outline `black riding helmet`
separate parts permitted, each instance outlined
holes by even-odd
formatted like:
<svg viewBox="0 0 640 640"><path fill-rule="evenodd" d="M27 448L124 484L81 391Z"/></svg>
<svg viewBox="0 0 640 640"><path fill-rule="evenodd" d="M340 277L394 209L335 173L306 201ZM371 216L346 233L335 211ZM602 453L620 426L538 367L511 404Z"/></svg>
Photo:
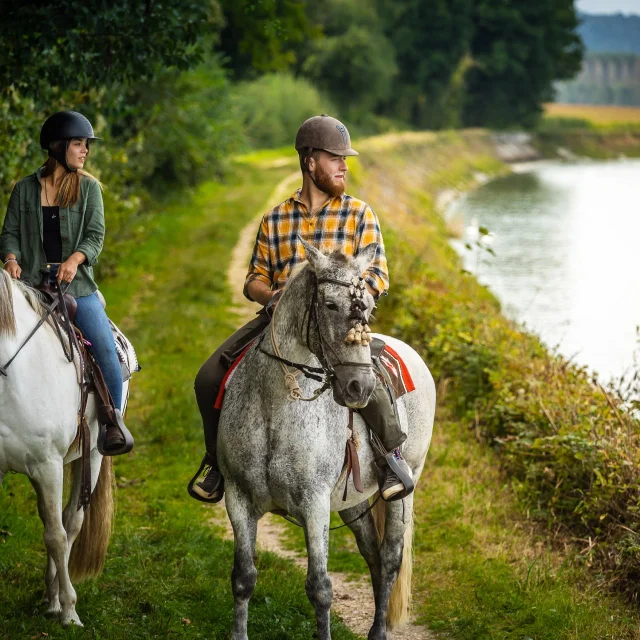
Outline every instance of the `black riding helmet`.
<svg viewBox="0 0 640 640"><path fill-rule="evenodd" d="M69 141L75 138L86 138L87 142L102 139L95 136L91 122L83 115L74 111L62 111L54 114L45 121L42 127L40 135L40 147L48 152L49 156L53 157L69 171L75 171L68 166L66 160L66 154L68 147ZM64 148L56 151L50 148L51 143L59 140L67 141Z"/></svg>

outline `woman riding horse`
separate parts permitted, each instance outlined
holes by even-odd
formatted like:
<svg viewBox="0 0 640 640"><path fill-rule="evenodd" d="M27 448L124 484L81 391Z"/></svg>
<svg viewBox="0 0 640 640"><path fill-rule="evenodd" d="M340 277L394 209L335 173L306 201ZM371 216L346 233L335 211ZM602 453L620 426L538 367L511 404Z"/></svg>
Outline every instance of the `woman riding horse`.
<svg viewBox="0 0 640 640"><path fill-rule="evenodd" d="M89 343L112 398L115 409L105 408L103 418L107 423L104 451L117 453L126 442L119 427L122 423L123 382L122 374L109 321L97 293L98 288L93 277L93 268L102 249L105 231L103 202L100 182L83 169L92 141L98 140L88 119L75 111L62 111L54 114L45 121L40 134L40 147L48 152L48 159L35 173L20 180L15 186L10 199L0 238L0 255L4 262L4 268L14 279L20 279L33 286L41 284L45 266L58 264L57 279L60 284L67 283L67 292L78 302L75 323Z"/></svg>
<svg viewBox="0 0 640 640"><path fill-rule="evenodd" d="M303 179L302 188L264 216L257 237L244 289L246 298L264 305L256 318L240 329L221 345L200 369L195 382L195 391L204 426L206 454L197 473L188 485L189 494L196 499L207 502L218 502L224 494L223 479L219 471L216 453L220 410L214 407L223 379L235 356L269 325L273 309L294 267L306 260L301 238L324 253L340 250L347 256L354 256L374 241L378 246L375 258L364 275L366 287L376 300L387 291L389 281L382 237L378 220L372 209L366 203L345 194L347 166L346 157L359 155L352 147L348 131L341 122L325 114L306 120L297 131L295 147L298 152ZM403 483L402 476L409 477L411 473L399 450L406 437L401 429L385 386L378 380L367 406L359 411L381 443L376 462L384 471L380 494L387 501L405 497L413 489ZM399 470L399 475L390 467L389 462Z"/></svg>

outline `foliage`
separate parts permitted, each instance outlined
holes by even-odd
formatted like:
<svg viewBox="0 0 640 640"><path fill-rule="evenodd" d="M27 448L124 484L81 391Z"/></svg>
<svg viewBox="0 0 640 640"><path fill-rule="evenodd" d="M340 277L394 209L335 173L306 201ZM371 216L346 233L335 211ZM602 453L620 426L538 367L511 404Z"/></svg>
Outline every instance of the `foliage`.
<svg viewBox="0 0 640 640"><path fill-rule="evenodd" d="M525 513L544 524L567 544L577 545L580 561L606 575L606 583L615 585L637 599L637 578L640 574L640 483L637 461L640 456L640 421L625 411L624 398L594 382L585 370L546 350L534 336L525 333L502 316L494 298L470 276L460 270L458 258L446 242L446 229L433 204L437 192L456 183L449 156L457 150L462 157L470 152L451 141L447 154L435 144L402 148L402 154L388 153L369 161L367 184L384 222L386 216L394 228L391 268L394 276L381 329L408 341L419 351L442 386L446 385L449 405L477 438L496 449L503 469ZM383 191L377 186L393 170L397 184L386 183ZM429 197L414 195L423 190Z"/></svg>
<svg viewBox="0 0 640 640"><path fill-rule="evenodd" d="M301 73L332 98L350 120L359 122L370 113L376 111L382 100L388 99L391 83L397 72L394 47L382 31L382 23L373 3L367 4L351 0L330 0L327 4L310 6L311 18L323 27L324 36L313 41L303 50L304 60L301 66Z"/></svg>
<svg viewBox="0 0 640 640"><path fill-rule="evenodd" d="M233 103L238 117L250 144L257 148L271 148L285 146L293 146L296 132L303 121L312 116L327 112L335 116L335 110L329 101L320 94L314 86L302 78L297 79L287 73L267 74L255 81L239 83L233 90Z"/></svg>
<svg viewBox="0 0 640 640"><path fill-rule="evenodd" d="M24 95L46 98L50 86L83 91L96 87L132 82L153 77L158 67L173 66L184 70L200 60L203 49L203 37L216 23L216 5L210 0L166 0L162 3L117 0L107 3L95 0L72 0L62 3L45 0L37 2L4 2L0 14L0 87L4 90L12 85Z"/></svg>
<svg viewBox="0 0 640 640"><path fill-rule="evenodd" d="M308 20L305 0L220 0L224 16L224 26L219 37L219 50L227 56L228 66L235 78L252 78L258 74L286 69L296 61L295 47L318 34Z"/></svg>
<svg viewBox="0 0 640 640"><path fill-rule="evenodd" d="M582 45L575 31L577 23L573 0L544 0L534 3L523 0L515 0L509 4L497 3L492 0L480 0L474 7L474 32L470 47L474 63L466 77L466 92L464 110L464 123L471 126L506 127L512 125L534 126L542 111L541 103L551 100L553 80L571 78L580 68Z"/></svg>

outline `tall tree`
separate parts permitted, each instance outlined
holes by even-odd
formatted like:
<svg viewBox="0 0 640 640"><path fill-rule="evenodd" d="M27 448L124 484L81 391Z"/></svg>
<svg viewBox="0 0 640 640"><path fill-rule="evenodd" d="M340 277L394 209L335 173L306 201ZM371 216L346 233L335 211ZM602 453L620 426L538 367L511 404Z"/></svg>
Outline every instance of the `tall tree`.
<svg viewBox="0 0 640 640"><path fill-rule="evenodd" d="M92 88L136 81L152 77L158 68L170 66L185 69L200 61L203 53L202 38L220 22L215 0L165 0L161 3L154 0L67 0L63 3L52 0L5 0L0 7L0 90L18 89L23 96L38 96L52 86L65 90L84 91Z"/></svg>
<svg viewBox="0 0 640 640"><path fill-rule="evenodd" d="M421 128L438 128L458 124L456 89L459 84L458 70L468 52L473 30L471 11L473 0L377 0L378 12L383 19L384 29L394 48L399 72L387 110Z"/></svg>
<svg viewBox="0 0 640 640"><path fill-rule="evenodd" d="M314 36L316 32L307 18L305 0L220 0L224 21L224 26L219 37L219 50L227 56L227 65L236 79L252 78L262 73L281 70L293 65L296 61L295 49L298 44Z"/></svg>
<svg viewBox="0 0 640 640"><path fill-rule="evenodd" d="M466 76L466 94L463 119L466 125L475 126L505 127L515 125L532 126L542 112L541 104L553 98L553 81L572 77L579 71L584 48L576 31L578 23L573 0L512 0L501 2L494 0L476 0L473 13L474 32L471 47L473 63Z"/></svg>
<svg viewBox="0 0 640 640"><path fill-rule="evenodd" d="M302 73L333 99L343 114L363 120L370 113L376 110L381 101L391 96L393 79L397 72L394 47L383 32L383 24L373 3L364 3L359 0L328 0L321 4L311 4L309 8L311 20L322 28L323 36L310 43L305 43L302 53L306 57L301 68Z"/></svg>

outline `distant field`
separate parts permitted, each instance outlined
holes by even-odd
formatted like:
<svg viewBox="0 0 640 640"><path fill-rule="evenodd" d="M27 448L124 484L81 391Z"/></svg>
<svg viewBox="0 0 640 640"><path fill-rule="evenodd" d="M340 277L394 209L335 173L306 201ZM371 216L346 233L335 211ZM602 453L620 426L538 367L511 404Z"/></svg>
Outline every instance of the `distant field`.
<svg viewBox="0 0 640 640"><path fill-rule="evenodd" d="M602 125L621 123L640 123L640 107L626 107L603 105L591 105L569 104L550 103L545 105L545 115L549 117L583 119L588 120L595 124Z"/></svg>

